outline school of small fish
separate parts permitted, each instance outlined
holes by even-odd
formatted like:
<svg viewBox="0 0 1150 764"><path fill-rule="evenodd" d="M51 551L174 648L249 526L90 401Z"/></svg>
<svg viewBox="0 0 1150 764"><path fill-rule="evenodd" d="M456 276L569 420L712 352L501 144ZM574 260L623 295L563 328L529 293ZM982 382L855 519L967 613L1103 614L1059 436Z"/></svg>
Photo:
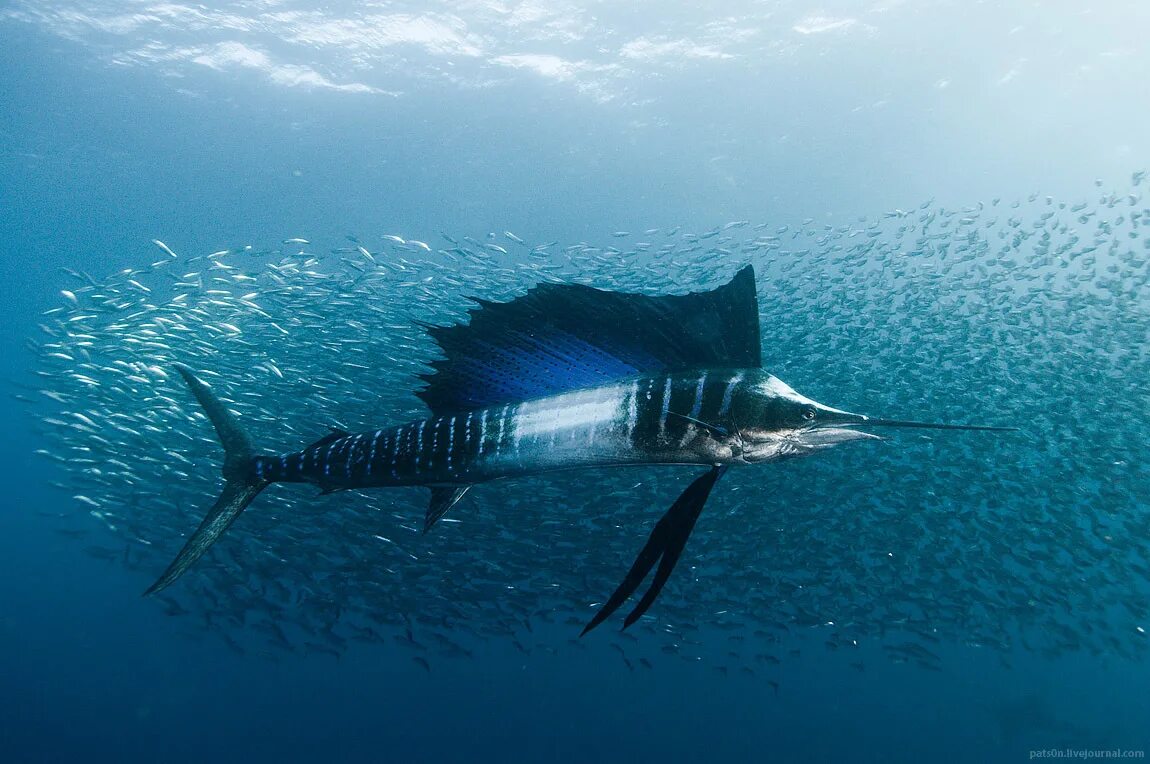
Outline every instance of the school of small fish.
<svg viewBox="0 0 1150 764"><path fill-rule="evenodd" d="M841 226L730 223L699 233L672 228L604 233L609 244L533 245L510 231L426 242L388 233L322 248L296 236L269 250L245 247L189 258L156 240L162 259L105 277L69 270L60 306L47 312L34 346L42 388L21 393L41 422L43 454L70 500L52 519L90 553L137 570L141 590L165 568L219 491L221 450L211 428L171 366L189 364L239 413L260 448L285 452L316 440L330 424L356 432L422 417L416 376L436 354L419 323L465 322L471 297L506 301L541 281L572 281L612 290L666 294L715 288L748 262L758 272L765 367L818 401L878 416L960 422L990 421L1022 428L1008 436L907 431L808 460L734 469L700 521L677 573L654 609L628 632L575 638L597 605L588 593L610 593L661 512L698 472L683 468L615 468L479 485L431 534L420 535L426 490L396 489L317 496L314 489L280 484L265 492L199 564L150 604L222 638L237 652L342 654L352 642L396 645L425 669L499 639L526 653L579 648L602 636L634 671L669 657L712 663L716 671L767 674L799 643L843 651L876 644L893 659L937 669L940 642L1059 654L1080 649L1134 658L1144 655L1150 617L1150 218L1142 172L1123 189L1106 191L1099 181L1087 201L1038 196L948 209L931 202Z"/></svg>

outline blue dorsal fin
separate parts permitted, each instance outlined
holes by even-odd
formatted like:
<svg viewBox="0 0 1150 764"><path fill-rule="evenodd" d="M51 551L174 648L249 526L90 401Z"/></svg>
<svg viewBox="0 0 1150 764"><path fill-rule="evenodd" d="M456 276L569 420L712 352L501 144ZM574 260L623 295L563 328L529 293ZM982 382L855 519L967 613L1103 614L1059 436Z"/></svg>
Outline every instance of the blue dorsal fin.
<svg viewBox="0 0 1150 764"><path fill-rule="evenodd" d="M316 441L308 445L304 450L321 447L352 434L347 431L333 426L329 426L329 433Z"/></svg>
<svg viewBox="0 0 1150 764"><path fill-rule="evenodd" d="M606 291L580 285L542 284L510 302L496 303L480 300L468 324L427 328L446 356L430 364L435 371L421 376L428 384L418 394L436 415L486 408L604 384L633 375L711 367L755 368L761 365L758 310L753 268L748 264L728 283L711 291L667 296L656 296Z"/></svg>

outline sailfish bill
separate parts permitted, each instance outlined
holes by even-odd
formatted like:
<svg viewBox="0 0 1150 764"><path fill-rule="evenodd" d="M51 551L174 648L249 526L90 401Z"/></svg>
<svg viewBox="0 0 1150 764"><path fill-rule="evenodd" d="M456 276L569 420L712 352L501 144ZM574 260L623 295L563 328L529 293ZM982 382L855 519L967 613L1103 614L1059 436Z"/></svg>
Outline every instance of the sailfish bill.
<svg viewBox="0 0 1150 764"><path fill-rule="evenodd" d="M901 420L878 419L868 417L862 424L869 427L917 428L926 429L972 431L1004 432L1019 431L1017 427L936 423Z"/></svg>
<svg viewBox="0 0 1150 764"><path fill-rule="evenodd" d="M423 525L426 532L477 483L573 468L664 464L707 467L707 472L693 481L658 522L625 579L584 630L586 634L619 608L658 562L651 586L624 622L625 629L651 607L675 568L713 487L729 467L777 461L807 455L842 443L877 439L857 426L1003 431L1014 428L874 419L825 406L801 395L762 368L757 297L753 270L748 264L726 284L706 292L658 296L612 292L579 285L543 284L506 303L479 301L467 324L427 327L444 356L432 362L419 395L431 411L423 419L353 434L337 428L300 450L281 454L260 453L216 393L183 364L176 367L212 423L224 447L224 491L174 560L145 594L153 594L172 584L217 542L263 489L274 483L309 483L329 492L378 487L425 486L432 490Z"/></svg>

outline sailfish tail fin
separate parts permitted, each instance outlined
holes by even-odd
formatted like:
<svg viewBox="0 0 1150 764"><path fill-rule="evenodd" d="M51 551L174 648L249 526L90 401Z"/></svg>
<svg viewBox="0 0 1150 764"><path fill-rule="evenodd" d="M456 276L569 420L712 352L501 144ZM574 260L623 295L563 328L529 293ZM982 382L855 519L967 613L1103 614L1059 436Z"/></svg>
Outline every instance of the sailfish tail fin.
<svg viewBox="0 0 1150 764"><path fill-rule="evenodd" d="M176 363L175 368L183 378L215 428L225 452L223 472L226 483L220 496L168 568L145 592L145 596L158 592L172 583L191 567L226 530L239 515L270 482L257 476L251 468L254 451L249 437L236 418L201 380L186 366Z"/></svg>

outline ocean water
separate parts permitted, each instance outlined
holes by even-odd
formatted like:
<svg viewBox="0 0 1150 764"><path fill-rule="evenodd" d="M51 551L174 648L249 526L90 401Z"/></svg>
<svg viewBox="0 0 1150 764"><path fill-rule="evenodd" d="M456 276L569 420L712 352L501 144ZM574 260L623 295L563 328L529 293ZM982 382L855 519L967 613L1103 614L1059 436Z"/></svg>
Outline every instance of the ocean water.
<svg viewBox="0 0 1150 764"><path fill-rule="evenodd" d="M700 9L655 3L164 3L12 2L0 10L0 282L4 500L0 501L0 757L5 761L875 761L1007 761L1142 753L1150 744L1147 643L1150 620L1150 352L1150 185L1145 96L1149 10L1141 3L727 3ZM749 262L757 272L764 365L802 393L832 406L893 418L1014 425L1019 433L888 431L884 442L852 444L803 460L734 470L716 489L669 585L644 620L620 634L621 614L580 640L579 631L624 574L653 525L695 471L672 468L593 470L480 485L427 537L418 533L426 495L415 488L318 496L309 488L269 489L190 573L158 597L141 598L219 492L220 447L170 366L183 361L205 374L269 451L299 448L334 426L364 430L422 416L415 390L437 351L418 324L466 321L471 297L506 301L547 280L663 295L717 287Z"/></svg>

